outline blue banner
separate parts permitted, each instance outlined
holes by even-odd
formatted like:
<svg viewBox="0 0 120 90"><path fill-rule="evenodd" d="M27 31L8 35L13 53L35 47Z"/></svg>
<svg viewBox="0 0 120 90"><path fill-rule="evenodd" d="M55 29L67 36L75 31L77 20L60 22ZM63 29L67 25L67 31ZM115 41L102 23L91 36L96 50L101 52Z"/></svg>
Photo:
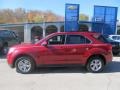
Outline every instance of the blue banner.
<svg viewBox="0 0 120 90"><path fill-rule="evenodd" d="M117 12L118 8L116 7L102 6L95 6L94 9L94 22L99 22L103 23L102 26L95 24L92 25L92 30L96 32L98 31L102 33L103 34L107 34L108 35L117 33L116 32L116 28L117 16ZM98 29L100 30L97 30Z"/></svg>
<svg viewBox="0 0 120 90"><path fill-rule="evenodd" d="M74 31L78 31L79 27L78 20L79 22L79 4L66 4L65 9L65 32Z"/></svg>

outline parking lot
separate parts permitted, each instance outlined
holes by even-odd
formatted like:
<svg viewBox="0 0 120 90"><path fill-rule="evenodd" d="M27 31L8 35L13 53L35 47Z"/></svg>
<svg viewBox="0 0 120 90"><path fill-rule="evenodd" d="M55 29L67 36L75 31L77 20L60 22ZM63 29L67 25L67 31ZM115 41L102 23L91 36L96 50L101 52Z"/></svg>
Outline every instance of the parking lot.
<svg viewBox="0 0 120 90"><path fill-rule="evenodd" d="M115 57L113 58L113 62L106 66L103 72L101 73L89 73L82 67L73 67L51 68L41 68L37 69L34 73L30 74L22 74L16 73L15 69L11 69L8 65L5 58L3 57L1 57L0 60L0 90L120 90L120 57Z"/></svg>

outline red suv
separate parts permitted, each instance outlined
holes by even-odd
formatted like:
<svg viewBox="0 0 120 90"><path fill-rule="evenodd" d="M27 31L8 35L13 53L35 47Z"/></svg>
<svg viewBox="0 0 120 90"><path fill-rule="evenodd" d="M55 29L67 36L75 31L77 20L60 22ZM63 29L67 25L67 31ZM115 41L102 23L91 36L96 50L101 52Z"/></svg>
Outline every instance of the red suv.
<svg viewBox="0 0 120 90"><path fill-rule="evenodd" d="M45 38L34 44L25 44L17 45L13 47L11 47L8 53L7 58L8 64L12 67L16 67L16 71L20 73L24 73L24 74L32 72L35 68L35 67L42 66L57 66L76 65L84 65L89 72L98 72L102 71L104 67L107 63L112 61L112 46L108 44L106 44L96 39L96 38L92 36L96 34L95 33L87 32L62 32L58 33L54 33L50 35L49 35Z"/></svg>

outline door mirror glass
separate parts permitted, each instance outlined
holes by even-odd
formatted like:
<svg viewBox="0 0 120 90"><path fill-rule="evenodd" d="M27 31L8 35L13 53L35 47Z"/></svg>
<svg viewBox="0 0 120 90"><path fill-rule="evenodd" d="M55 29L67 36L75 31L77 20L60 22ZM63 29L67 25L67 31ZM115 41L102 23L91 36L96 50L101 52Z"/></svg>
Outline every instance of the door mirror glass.
<svg viewBox="0 0 120 90"><path fill-rule="evenodd" d="M41 44L43 46L47 46L47 42L45 41Z"/></svg>

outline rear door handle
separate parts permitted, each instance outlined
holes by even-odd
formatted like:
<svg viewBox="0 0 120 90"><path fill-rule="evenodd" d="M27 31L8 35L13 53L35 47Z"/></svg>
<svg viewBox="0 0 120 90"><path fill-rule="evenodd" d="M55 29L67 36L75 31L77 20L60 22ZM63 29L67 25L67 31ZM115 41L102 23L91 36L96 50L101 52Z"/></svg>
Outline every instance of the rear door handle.
<svg viewBox="0 0 120 90"><path fill-rule="evenodd" d="M89 48L86 48L86 50L89 50Z"/></svg>

